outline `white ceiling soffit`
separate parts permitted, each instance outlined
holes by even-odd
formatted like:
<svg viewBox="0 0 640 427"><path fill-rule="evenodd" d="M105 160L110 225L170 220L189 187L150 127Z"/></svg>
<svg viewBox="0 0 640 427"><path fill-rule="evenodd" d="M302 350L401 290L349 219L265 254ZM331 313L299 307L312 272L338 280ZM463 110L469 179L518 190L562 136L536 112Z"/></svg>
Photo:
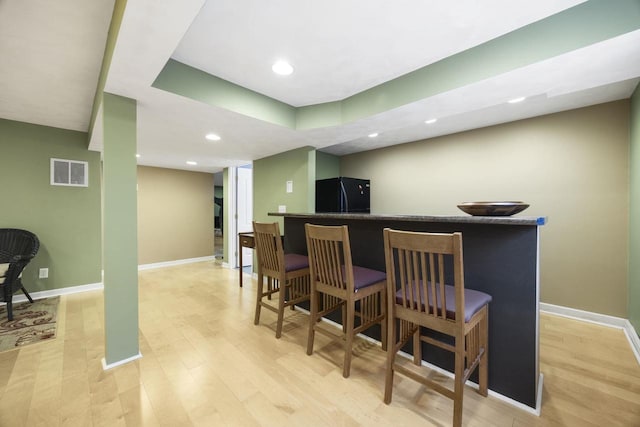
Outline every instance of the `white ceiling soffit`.
<svg viewBox="0 0 640 427"><path fill-rule="evenodd" d="M152 84L206 0L182 0L178 2L159 2L152 0L138 0L128 2L123 16L105 86L105 92L136 99L138 107L138 115L137 126L139 131L148 126L155 127L155 121L140 120L141 110L151 107L145 99L145 94L153 91ZM103 142L103 135L94 127L90 140L89 149L102 152ZM164 167L185 168L185 164L170 160L170 156L165 155ZM153 144L153 141L147 141L138 134L138 147ZM171 144L169 140L162 141Z"/></svg>
<svg viewBox="0 0 640 427"><path fill-rule="evenodd" d="M93 0L89 1L67 0L52 1L48 0L0 0L0 118L87 132L102 61L107 33L115 0Z"/></svg>
<svg viewBox="0 0 640 427"><path fill-rule="evenodd" d="M369 118L367 131L355 140L323 148L322 151L337 155L344 155L453 133L622 99L629 98L640 81L640 29L633 32L485 80L428 98ZM527 97L526 102L509 105L508 100L522 96ZM438 118L437 122L430 125L425 124L425 119ZM376 131L380 135L374 139L365 136Z"/></svg>
<svg viewBox="0 0 640 427"><path fill-rule="evenodd" d="M138 152L141 156L137 162L142 165L186 169L207 172L215 172L231 166L239 166L249 163L253 160L308 145L317 141L294 130L251 118L223 109L212 107L202 103L152 88L139 99L138 116ZM219 141L206 141L205 135L213 131L223 139ZM196 161L199 165L187 167L185 161ZM330 144L336 139L329 139Z"/></svg>
<svg viewBox="0 0 640 427"><path fill-rule="evenodd" d="M137 99L139 94L150 88L153 82L158 75L205 2L205 0L182 0L174 2L147 0L138 0L127 2L106 84L105 91L112 93Z"/></svg>

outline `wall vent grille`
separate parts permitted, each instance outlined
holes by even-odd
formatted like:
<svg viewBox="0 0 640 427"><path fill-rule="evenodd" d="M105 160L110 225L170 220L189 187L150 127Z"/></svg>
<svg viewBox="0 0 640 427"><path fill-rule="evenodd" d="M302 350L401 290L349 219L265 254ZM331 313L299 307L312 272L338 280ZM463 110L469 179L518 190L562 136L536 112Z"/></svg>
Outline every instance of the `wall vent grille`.
<svg viewBox="0 0 640 427"><path fill-rule="evenodd" d="M88 187L88 163L89 162L51 158L50 174L51 180L51 185L67 186L84 187Z"/></svg>

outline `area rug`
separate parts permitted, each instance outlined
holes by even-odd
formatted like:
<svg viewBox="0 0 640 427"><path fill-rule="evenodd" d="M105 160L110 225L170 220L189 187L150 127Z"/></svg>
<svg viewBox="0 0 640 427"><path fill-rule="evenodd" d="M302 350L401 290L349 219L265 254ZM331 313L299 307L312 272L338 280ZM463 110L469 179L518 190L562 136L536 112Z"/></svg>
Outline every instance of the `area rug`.
<svg viewBox="0 0 640 427"><path fill-rule="evenodd" d="M0 351L4 351L56 337L57 313L60 297L54 297L35 300L33 304L27 301L13 304L13 321L7 320L7 314L6 305L0 306Z"/></svg>

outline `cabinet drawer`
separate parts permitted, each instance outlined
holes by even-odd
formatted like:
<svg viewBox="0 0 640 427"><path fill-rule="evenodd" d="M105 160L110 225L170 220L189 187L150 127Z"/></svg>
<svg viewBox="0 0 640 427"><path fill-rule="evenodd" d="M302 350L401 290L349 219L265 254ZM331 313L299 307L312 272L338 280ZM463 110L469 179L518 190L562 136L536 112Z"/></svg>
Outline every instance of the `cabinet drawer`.
<svg viewBox="0 0 640 427"><path fill-rule="evenodd" d="M240 244L242 247L253 248L255 244L254 242L254 238L253 237L241 236L240 240Z"/></svg>

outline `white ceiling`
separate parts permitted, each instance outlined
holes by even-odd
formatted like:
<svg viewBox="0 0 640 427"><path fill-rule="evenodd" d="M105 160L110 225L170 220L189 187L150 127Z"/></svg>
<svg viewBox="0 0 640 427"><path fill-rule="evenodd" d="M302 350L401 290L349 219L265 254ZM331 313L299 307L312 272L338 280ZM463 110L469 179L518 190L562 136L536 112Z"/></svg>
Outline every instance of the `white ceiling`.
<svg viewBox="0 0 640 427"><path fill-rule="evenodd" d="M578 0L515 1L511 0L463 0L447 2L365 0L306 2L291 0L182 0L178 2L128 0L105 90L138 100L138 144L139 164L213 172L287 150L309 145L341 155L629 97L640 78L640 30L340 126L300 131L282 127L150 87L169 57L296 107L342 99L583 2ZM18 1L0 0L0 117L77 130L87 131L113 0ZM290 77L273 75L271 64L278 58L287 58L296 69ZM91 149L102 149L99 122L91 138ZM223 140L213 143L203 138L208 131L218 133ZM513 105L504 102L519 95L529 97L525 102ZM423 120L435 116L440 119L433 125L425 125ZM198 166L186 166L186 160L197 160ZM366 136L373 131L381 134L374 140Z"/></svg>
<svg viewBox="0 0 640 427"><path fill-rule="evenodd" d="M91 114L91 108L96 91L114 0L30 0L26 1L12 0L0 0L0 118L27 122L74 130L87 131Z"/></svg>
<svg viewBox="0 0 640 427"><path fill-rule="evenodd" d="M487 41L580 3L585 0L544 0L532 2L496 0L466 0L450 2L403 0L325 0L318 2L287 0L266 1L260 0L234 0L230 1L207 1L171 57L176 60L294 106L302 106L340 100ZM278 59L287 59L296 71L289 77L276 76L270 66Z"/></svg>

